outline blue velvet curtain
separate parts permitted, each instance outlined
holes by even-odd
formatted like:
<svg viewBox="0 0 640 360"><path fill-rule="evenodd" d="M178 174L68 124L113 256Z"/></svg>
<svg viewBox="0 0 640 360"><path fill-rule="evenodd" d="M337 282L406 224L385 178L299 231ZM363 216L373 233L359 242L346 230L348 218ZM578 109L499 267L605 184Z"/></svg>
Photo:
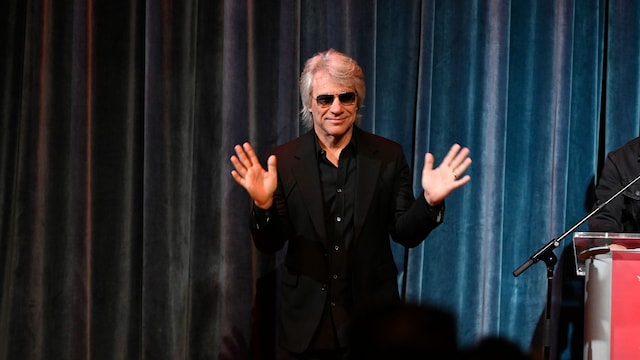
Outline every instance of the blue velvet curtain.
<svg viewBox="0 0 640 360"><path fill-rule="evenodd" d="M562 233L589 212L593 187L605 154L640 133L640 4L631 0L559 1L453 0L255 1L89 0L31 0L0 3L0 78L2 88L0 134L0 358L137 359L275 358L281 355L275 346L278 272L283 255L265 256L253 249L247 226L250 199L231 177L229 159L234 144L250 140L260 154L300 133L297 81L304 59L332 47L357 59L365 71L368 92L361 127L401 143L414 169L420 169L427 150L440 160L454 141L472 149L471 183L448 198L445 222L420 246L409 251L394 246L402 295L409 301L443 307L457 315L460 346L468 346L487 336L503 336L539 358L547 287L547 269L541 261L516 277L511 273L541 247ZM554 251L560 260L554 270L552 354L555 359L580 357L582 282L574 275L570 236Z"/></svg>

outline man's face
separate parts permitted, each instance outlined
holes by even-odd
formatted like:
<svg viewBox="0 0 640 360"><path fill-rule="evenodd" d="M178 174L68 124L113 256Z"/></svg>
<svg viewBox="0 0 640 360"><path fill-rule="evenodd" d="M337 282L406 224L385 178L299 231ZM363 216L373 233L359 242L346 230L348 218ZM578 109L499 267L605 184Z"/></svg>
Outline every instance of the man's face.
<svg viewBox="0 0 640 360"><path fill-rule="evenodd" d="M312 95L310 108L313 118L315 132L321 137L337 137L339 138L352 131L352 127L356 120L357 110L357 96L353 87L348 87L342 86L333 81L323 70L314 75ZM323 95L329 95L334 97L332 99ZM321 101L317 100L319 95Z"/></svg>

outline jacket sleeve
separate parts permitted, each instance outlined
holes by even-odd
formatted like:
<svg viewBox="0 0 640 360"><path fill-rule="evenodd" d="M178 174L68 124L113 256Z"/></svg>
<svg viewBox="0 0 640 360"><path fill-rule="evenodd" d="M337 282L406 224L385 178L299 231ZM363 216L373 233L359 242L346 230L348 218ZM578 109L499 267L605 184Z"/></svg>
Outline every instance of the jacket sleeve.
<svg viewBox="0 0 640 360"><path fill-rule="evenodd" d="M443 221L444 213L444 202L435 207L429 206L421 191L417 198L413 196L411 173L404 154L400 152L397 162L397 170L395 178L393 182L394 216L393 226L390 232L393 240L407 247L414 247L418 245Z"/></svg>
<svg viewBox="0 0 640 360"><path fill-rule="evenodd" d="M614 232L621 232L622 228L621 219L624 206L623 196L619 196L610 202L589 220L589 231ZM601 175L595 190L596 202L594 205L594 209L599 206L622 188L621 180L622 176L613 158L609 154L604 164Z"/></svg>
<svg viewBox="0 0 640 360"><path fill-rule="evenodd" d="M280 186L274 195L274 201L272 207L267 210L260 209L254 203L250 216L250 228L254 244L259 251L267 253L273 253L283 248L289 236L288 217L286 205L283 198Z"/></svg>

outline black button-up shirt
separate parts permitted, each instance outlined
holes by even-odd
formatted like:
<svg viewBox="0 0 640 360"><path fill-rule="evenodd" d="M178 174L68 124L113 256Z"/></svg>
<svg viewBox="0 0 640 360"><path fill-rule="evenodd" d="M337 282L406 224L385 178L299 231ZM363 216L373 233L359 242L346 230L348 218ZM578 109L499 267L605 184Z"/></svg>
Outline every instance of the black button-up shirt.
<svg viewBox="0 0 640 360"><path fill-rule="evenodd" d="M327 302L316 338L311 347L317 349L329 349L346 346L346 344L338 344L336 334L341 332L348 331L347 326L353 312L353 304L351 292L351 283L349 249L354 236L354 222L356 179L356 155L355 136L351 142L341 151L337 167L327 159L326 153L320 146L316 139L317 160L319 169L324 210L324 215L327 237L325 245L328 274L327 283L328 296Z"/></svg>

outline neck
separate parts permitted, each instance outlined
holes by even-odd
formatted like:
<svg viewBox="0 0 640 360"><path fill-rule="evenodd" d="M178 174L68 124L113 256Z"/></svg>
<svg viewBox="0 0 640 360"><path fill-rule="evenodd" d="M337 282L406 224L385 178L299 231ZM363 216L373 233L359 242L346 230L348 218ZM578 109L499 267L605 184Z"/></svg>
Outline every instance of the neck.
<svg viewBox="0 0 640 360"><path fill-rule="evenodd" d="M340 137L323 134L323 135L316 133L320 147L326 152L327 159L331 162L336 166L338 166L340 155L342 150L348 145L351 140L352 136L352 128Z"/></svg>
<svg viewBox="0 0 640 360"><path fill-rule="evenodd" d="M324 133L319 133L316 129L316 134L319 143L322 148L326 151L340 151L346 147L350 142L353 135L353 126L348 131L341 135L332 135Z"/></svg>

